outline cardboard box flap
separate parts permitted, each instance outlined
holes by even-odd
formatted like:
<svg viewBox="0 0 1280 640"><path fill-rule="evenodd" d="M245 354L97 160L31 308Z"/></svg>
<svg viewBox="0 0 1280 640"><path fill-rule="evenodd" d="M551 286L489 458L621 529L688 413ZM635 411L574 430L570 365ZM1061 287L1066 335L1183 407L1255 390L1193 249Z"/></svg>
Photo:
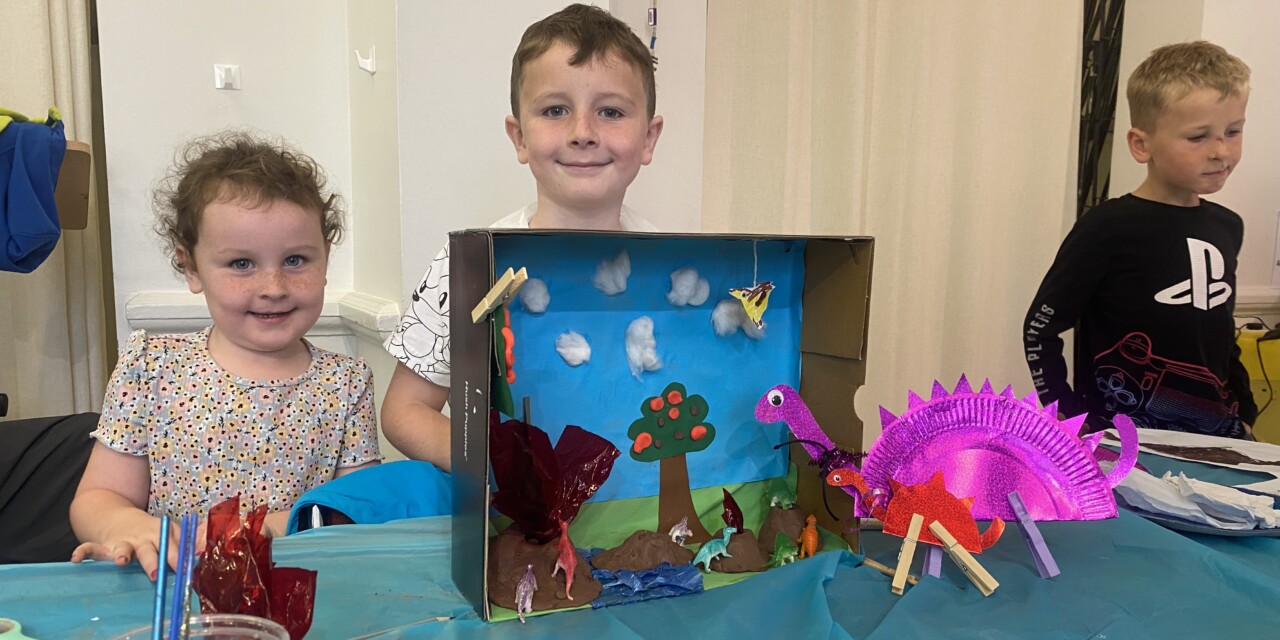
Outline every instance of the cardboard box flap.
<svg viewBox="0 0 1280 640"><path fill-rule="evenodd" d="M801 340L801 350L808 353L818 353L836 357L864 360L868 326L873 244L870 238L861 243L845 240L811 239L808 243L805 258L806 277L803 304L806 318L822 318L822 322L805 322Z"/></svg>

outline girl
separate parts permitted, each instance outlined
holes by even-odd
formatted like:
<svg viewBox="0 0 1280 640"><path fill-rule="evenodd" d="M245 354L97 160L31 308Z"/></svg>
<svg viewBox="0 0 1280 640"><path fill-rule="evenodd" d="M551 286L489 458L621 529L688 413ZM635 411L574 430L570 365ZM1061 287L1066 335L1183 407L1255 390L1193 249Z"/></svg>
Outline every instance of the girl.
<svg viewBox="0 0 1280 640"><path fill-rule="evenodd" d="M308 155L233 131L191 142L156 193L157 231L167 243L173 267L184 276L192 293L204 293L213 326L195 334L149 336L141 330L132 333L109 383L93 450L71 507L72 527L82 543L73 553L72 563L89 558L125 565L135 557L153 580L158 566L160 515L205 514L213 505L239 493L243 511L268 503L267 534L283 535L289 509L302 493L331 479L380 463L372 375L365 361L317 349L303 338L322 312L329 249L341 237L343 213L337 196L324 194L325 177ZM169 545L169 565L176 563L177 542ZM204 522L196 539L204 543Z"/></svg>

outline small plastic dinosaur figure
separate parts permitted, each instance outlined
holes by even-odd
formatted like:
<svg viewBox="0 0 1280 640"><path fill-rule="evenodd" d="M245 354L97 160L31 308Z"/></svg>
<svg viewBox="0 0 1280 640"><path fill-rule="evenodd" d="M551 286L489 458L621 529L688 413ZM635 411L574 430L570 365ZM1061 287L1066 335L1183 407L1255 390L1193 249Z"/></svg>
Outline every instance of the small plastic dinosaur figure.
<svg viewBox="0 0 1280 640"><path fill-rule="evenodd" d="M702 548L698 551L692 564L696 567L701 562L704 571L710 571L709 563L715 558L720 557L733 557L727 551L727 545L730 538L738 530L734 527L730 526L723 529L723 538L710 540L704 544Z"/></svg>
<svg viewBox="0 0 1280 640"><path fill-rule="evenodd" d="M797 559L798 548L786 533L779 532L775 539L775 548L771 558L768 564L769 567L774 568L793 562Z"/></svg>
<svg viewBox="0 0 1280 640"><path fill-rule="evenodd" d="M558 543L559 555L556 561L552 576L554 577L562 568L565 572L566 594L569 600L574 600L570 592L578 560L578 554L569 537L568 530L568 522L560 521L561 534Z"/></svg>
<svg viewBox="0 0 1280 640"><path fill-rule="evenodd" d="M796 499L796 493L787 485L786 481L780 479L776 479L771 485L768 492L769 504L771 508L775 507L783 509L789 509L794 506Z"/></svg>
<svg viewBox="0 0 1280 640"><path fill-rule="evenodd" d="M800 558L804 558L813 557L818 548L819 536L816 526L816 517L811 514L806 517L806 526L802 529L800 537L801 538L799 554Z"/></svg>
<svg viewBox="0 0 1280 640"><path fill-rule="evenodd" d="M682 516L679 522L671 527L669 531L669 535L672 541L677 544L683 546L685 542L692 534L692 532L688 525L688 516Z"/></svg>
<svg viewBox="0 0 1280 640"><path fill-rule="evenodd" d="M537 583L531 564L528 564L526 572L519 582L516 588L516 598L515 598L517 614L522 624L525 622L524 613L532 613L532 606L533 594L537 589Z"/></svg>

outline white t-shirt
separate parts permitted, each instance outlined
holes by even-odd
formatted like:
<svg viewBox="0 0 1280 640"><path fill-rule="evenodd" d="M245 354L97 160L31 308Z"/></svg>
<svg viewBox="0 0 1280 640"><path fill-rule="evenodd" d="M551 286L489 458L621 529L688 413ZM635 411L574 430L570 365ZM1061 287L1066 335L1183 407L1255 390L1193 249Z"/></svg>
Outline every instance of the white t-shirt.
<svg viewBox="0 0 1280 640"><path fill-rule="evenodd" d="M451 373L449 311L449 248L447 243L428 267L420 283L413 291L409 305L394 333L388 338L384 346L391 355L425 378L441 386L450 387ZM623 231L638 232L657 232L658 228L625 205L620 212L620 225ZM490 228L529 228L529 222L536 211L535 202L495 222Z"/></svg>

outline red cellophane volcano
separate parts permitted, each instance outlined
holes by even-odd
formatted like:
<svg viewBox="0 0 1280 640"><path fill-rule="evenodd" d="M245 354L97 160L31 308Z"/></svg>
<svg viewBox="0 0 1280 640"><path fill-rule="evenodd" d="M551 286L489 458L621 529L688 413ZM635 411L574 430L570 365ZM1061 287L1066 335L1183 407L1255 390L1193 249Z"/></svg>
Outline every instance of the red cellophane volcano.
<svg viewBox="0 0 1280 640"><path fill-rule="evenodd" d="M490 452L493 471L498 489L493 495L492 506L511 519L529 541L542 545L561 535L560 522L569 523L576 517L582 504L593 495L608 477L620 452L616 446L599 436L576 426L567 426L553 449L547 434L538 427L516 420L501 421L496 411L491 415Z"/></svg>
<svg viewBox="0 0 1280 640"><path fill-rule="evenodd" d="M206 548L193 575L193 585L201 601L201 611L208 613L235 613L252 615L273 620L287 629L292 639L300 640L311 627L317 572L291 567L275 567L271 559L271 539L261 533L267 510L265 503L250 511L242 525L239 513L239 497L236 496L214 506L209 513Z"/></svg>

